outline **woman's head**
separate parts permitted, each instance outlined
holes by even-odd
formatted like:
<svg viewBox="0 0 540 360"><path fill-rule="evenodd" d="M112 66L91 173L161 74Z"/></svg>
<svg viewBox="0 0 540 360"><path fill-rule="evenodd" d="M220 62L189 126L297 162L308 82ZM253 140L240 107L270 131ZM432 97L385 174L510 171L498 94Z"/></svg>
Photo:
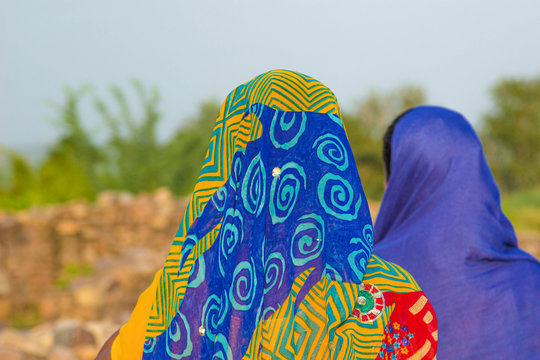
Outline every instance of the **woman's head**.
<svg viewBox="0 0 540 360"><path fill-rule="evenodd" d="M238 210L244 226L253 234L252 241L261 234L270 239L290 239L297 235L301 238L300 257L328 245L322 257L329 267L321 267L317 271L332 271L360 282L371 251L372 227L369 209L350 147L339 114L339 106L331 90L311 77L291 71L275 70L260 75L233 90L224 102L213 132L211 142L191 204L197 203L195 197L215 191L215 209L218 215L229 210ZM203 229L196 230L195 236L188 237L193 247L196 239L207 237L209 228L217 237L217 229L205 225ZM185 235L193 220L184 218L184 227L178 235ZM351 252L345 257L333 252L336 247ZM231 209L226 199L239 208ZM309 263L298 258L297 263L301 265ZM271 220L272 226L266 228L266 220ZM325 240L325 233L335 232ZM317 233L316 241L308 240ZM184 248L191 249L184 241Z"/></svg>
<svg viewBox="0 0 540 360"><path fill-rule="evenodd" d="M393 173L398 172L404 177L406 171L408 177L413 176L417 180L429 175L433 181L436 174L443 176L451 164L458 166L464 171L467 166L474 167L477 162L479 156L483 154L482 146L474 130L467 120L460 114L454 111L440 107L428 106L420 106L408 110L398 116L387 129L383 139L383 157L386 173L386 178L389 182Z"/></svg>
<svg viewBox="0 0 540 360"><path fill-rule="evenodd" d="M445 108L433 106L419 106L408 111L393 122L385 136L385 166L387 170L388 182L376 225L377 241L386 241L387 237L404 238L399 236L399 227L410 227L422 223L423 232L433 231L438 233L439 229L450 227L455 232L465 228L475 228L490 214L501 214L490 220L499 223L511 231L511 226L502 213L500 206L500 194L484 155L482 145L472 126L461 114ZM466 238L460 238L461 245L457 244L458 238L451 246L465 246ZM511 235L506 241L514 247L516 238ZM476 246L485 248L490 239L486 237L481 246L479 242ZM437 229L432 228L434 224L439 224ZM478 237L478 241L484 238Z"/></svg>

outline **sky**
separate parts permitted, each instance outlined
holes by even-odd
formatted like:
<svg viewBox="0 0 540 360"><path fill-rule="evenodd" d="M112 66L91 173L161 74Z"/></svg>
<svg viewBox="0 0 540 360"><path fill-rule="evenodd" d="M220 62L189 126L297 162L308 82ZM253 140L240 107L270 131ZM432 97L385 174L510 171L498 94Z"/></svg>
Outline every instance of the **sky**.
<svg viewBox="0 0 540 360"><path fill-rule="evenodd" d="M358 100L373 90L386 91L403 84L417 84L425 89L430 104L445 106L460 111L475 125L492 105L488 90L502 77L530 77L540 75L540 2L535 0L445 1L440 0L262 1L101 0L83 1L0 0L0 145L21 150L52 144L60 132L52 123L56 113L51 103L62 103L64 88L91 84L100 96L107 98L109 85L116 84L130 92L130 80L135 78L160 90L163 119L159 129L161 139L171 135L196 112L200 102L212 97L221 101L232 88L267 70L281 68L295 70L315 77L333 90L345 110L352 108ZM90 129L99 129L99 119L87 104L82 110L83 119Z"/></svg>

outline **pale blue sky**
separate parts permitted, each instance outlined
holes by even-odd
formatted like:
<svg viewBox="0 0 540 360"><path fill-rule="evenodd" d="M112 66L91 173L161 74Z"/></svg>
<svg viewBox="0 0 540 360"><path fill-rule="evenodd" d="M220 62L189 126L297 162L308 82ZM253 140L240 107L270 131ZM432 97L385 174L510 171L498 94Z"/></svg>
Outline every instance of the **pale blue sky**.
<svg viewBox="0 0 540 360"><path fill-rule="evenodd" d="M421 0L281 1L256 1L102 0L85 1L0 0L0 144L18 148L48 144L56 138L57 130L46 120L54 114L46 102L62 100L62 87L90 83L103 93L108 85L115 83L127 87L132 77L161 90L164 118L159 131L163 137L179 127L182 119L195 113L199 102L213 96L221 99L235 86L271 68L289 68L316 77L333 89L345 110L372 89L386 90L403 83L414 83L425 87L430 103L455 108L475 123L491 105L488 90L501 76L532 76L540 74L540 2L535 0L447 1ZM87 116L90 127L96 119Z"/></svg>

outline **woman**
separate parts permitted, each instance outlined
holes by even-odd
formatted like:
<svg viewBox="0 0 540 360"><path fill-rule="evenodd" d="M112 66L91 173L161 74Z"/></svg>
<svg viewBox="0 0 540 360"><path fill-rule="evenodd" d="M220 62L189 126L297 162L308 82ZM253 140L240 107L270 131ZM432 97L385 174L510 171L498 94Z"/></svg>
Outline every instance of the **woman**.
<svg viewBox="0 0 540 360"><path fill-rule="evenodd" d="M337 102L332 92L318 81L298 73L280 70L267 72L233 90L223 104L212 135L208 152L190 203L163 269L157 273L154 283L142 295L128 323L123 326L109 350L113 359L251 359L267 358L292 359L406 358L413 354L418 358L434 358L437 334L433 309L410 275L400 268L372 255L372 225L366 200L341 120Z"/></svg>
<svg viewBox="0 0 540 360"><path fill-rule="evenodd" d="M395 120L385 135L383 151L387 176L387 186L375 226L375 250L379 255L408 269L422 286L436 310L441 341L438 346L438 359L540 359L540 264L530 255L519 249L513 227L501 209L499 192L485 158L482 146L473 129L463 116L453 111L438 107L421 106L408 111Z"/></svg>

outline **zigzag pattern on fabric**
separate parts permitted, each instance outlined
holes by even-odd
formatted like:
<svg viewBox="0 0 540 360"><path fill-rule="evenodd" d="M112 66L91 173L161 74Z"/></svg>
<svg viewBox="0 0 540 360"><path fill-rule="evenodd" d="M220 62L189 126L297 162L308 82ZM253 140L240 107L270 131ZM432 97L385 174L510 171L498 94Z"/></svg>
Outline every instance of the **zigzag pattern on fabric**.
<svg viewBox="0 0 540 360"><path fill-rule="evenodd" d="M182 269L178 269L184 235L217 189L225 183L229 175L232 161L235 152L245 148L247 143L258 138L261 133L261 125L254 116L245 116L246 112L252 104L259 103L281 110L296 111L309 111L340 115L338 103L333 93L326 87L315 79L299 73L281 70L274 70L263 74L240 86L231 92L223 103L210 140L210 144L196 185L189 204L164 265L146 328L146 338L154 337L166 330L180 306L185 293L190 272L196 258L206 251L213 243L219 231L219 226L207 234L186 262Z"/></svg>
<svg viewBox="0 0 540 360"><path fill-rule="evenodd" d="M356 359L360 354L362 359L376 359L382 344L384 331L395 306L386 306L382 316L372 323L364 323L353 317L348 317L338 324L331 324L331 319L328 319L326 305L331 305L335 313L351 313L359 293L359 284L345 283L341 286L334 286L333 296L328 299L326 295L334 284L325 278L315 284L295 310L295 303L298 292L305 282L311 271L307 271L296 277L291 294L279 309L267 319L262 321L254 332L249 348L242 360L267 359ZM386 261L372 254L367 266L363 281L375 285L382 291L391 291L397 293L409 293L421 290L409 273L397 265ZM330 354L330 349L335 349L336 353ZM262 344L261 349L256 345Z"/></svg>

